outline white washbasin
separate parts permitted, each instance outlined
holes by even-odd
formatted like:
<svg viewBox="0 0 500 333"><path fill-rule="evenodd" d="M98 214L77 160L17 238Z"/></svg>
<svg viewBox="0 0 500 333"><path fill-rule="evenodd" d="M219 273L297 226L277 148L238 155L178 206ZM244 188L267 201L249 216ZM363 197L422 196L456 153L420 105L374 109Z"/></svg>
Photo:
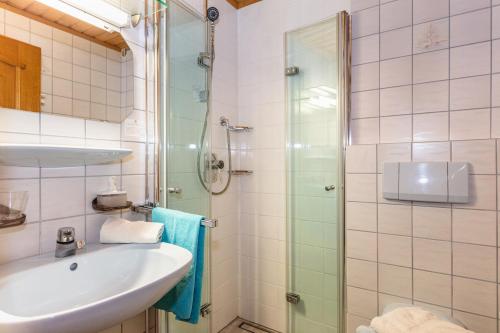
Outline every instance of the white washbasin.
<svg viewBox="0 0 500 333"><path fill-rule="evenodd" d="M157 244L91 245L82 253L62 259L55 259L53 253L21 260L0 266L0 333L74 333L95 332L112 326L137 314L153 304L180 281L188 271L192 260L191 252L174 245L161 243ZM70 267L75 262L78 266L73 272Z"/></svg>

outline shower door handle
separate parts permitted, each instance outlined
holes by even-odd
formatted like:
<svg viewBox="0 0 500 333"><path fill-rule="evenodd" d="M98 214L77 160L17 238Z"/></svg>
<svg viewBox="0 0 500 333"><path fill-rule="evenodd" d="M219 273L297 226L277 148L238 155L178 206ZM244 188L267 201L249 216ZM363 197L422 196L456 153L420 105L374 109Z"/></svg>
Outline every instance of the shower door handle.
<svg viewBox="0 0 500 333"><path fill-rule="evenodd" d="M168 189L167 187L168 193L174 194L178 194L182 193L182 189L177 187L169 187Z"/></svg>
<svg viewBox="0 0 500 333"><path fill-rule="evenodd" d="M335 188L335 185L328 185L330 186L325 186L325 191L327 191L327 192L335 190L336 186Z"/></svg>

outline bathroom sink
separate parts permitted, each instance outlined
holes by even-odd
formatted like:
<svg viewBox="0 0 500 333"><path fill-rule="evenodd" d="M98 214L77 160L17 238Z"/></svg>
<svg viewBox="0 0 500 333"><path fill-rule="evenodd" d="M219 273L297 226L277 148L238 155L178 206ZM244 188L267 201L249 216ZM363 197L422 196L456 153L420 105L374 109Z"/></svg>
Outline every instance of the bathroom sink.
<svg viewBox="0 0 500 333"><path fill-rule="evenodd" d="M174 245L161 243L157 244L98 245L90 245L83 251L74 256L56 260L53 253L24 259L0 266L0 333L77 333L96 332L119 323L139 313L156 302L167 292L178 283L188 271L192 260L191 252Z"/></svg>

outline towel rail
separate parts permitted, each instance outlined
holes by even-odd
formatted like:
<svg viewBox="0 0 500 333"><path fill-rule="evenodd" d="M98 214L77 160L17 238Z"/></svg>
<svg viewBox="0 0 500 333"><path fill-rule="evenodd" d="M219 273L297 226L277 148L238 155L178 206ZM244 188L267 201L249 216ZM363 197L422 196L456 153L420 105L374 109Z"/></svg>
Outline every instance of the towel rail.
<svg viewBox="0 0 500 333"><path fill-rule="evenodd" d="M147 215L151 215L154 208L158 206L158 204L152 203L145 203L147 204L139 205L132 205L131 209L135 212ZM205 219L205 218L201 221L201 225L202 225L209 228L213 228L217 227L218 221L217 219Z"/></svg>
<svg viewBox="0 0 500 333"><path fill-rule="evenodd" d="M209 228L213 228L217 227L218 221L217 219L204 219L201 221L201 225L202 225Z"/></svg>

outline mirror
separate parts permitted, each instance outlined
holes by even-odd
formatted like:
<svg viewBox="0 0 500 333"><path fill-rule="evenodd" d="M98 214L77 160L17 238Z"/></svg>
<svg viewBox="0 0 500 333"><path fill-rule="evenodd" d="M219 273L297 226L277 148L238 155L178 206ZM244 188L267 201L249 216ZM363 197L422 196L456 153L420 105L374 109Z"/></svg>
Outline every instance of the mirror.
<svg viewBox="0 0 500 333"><path fill-rule="evenodd" d="M133 62L132 55L125 41L119 33L106 31L65 14L34 0L10 0L0 3L0 71L0 108L16 109L34 112L43 112L89 119L121 122L133 107Z"/></svg>

